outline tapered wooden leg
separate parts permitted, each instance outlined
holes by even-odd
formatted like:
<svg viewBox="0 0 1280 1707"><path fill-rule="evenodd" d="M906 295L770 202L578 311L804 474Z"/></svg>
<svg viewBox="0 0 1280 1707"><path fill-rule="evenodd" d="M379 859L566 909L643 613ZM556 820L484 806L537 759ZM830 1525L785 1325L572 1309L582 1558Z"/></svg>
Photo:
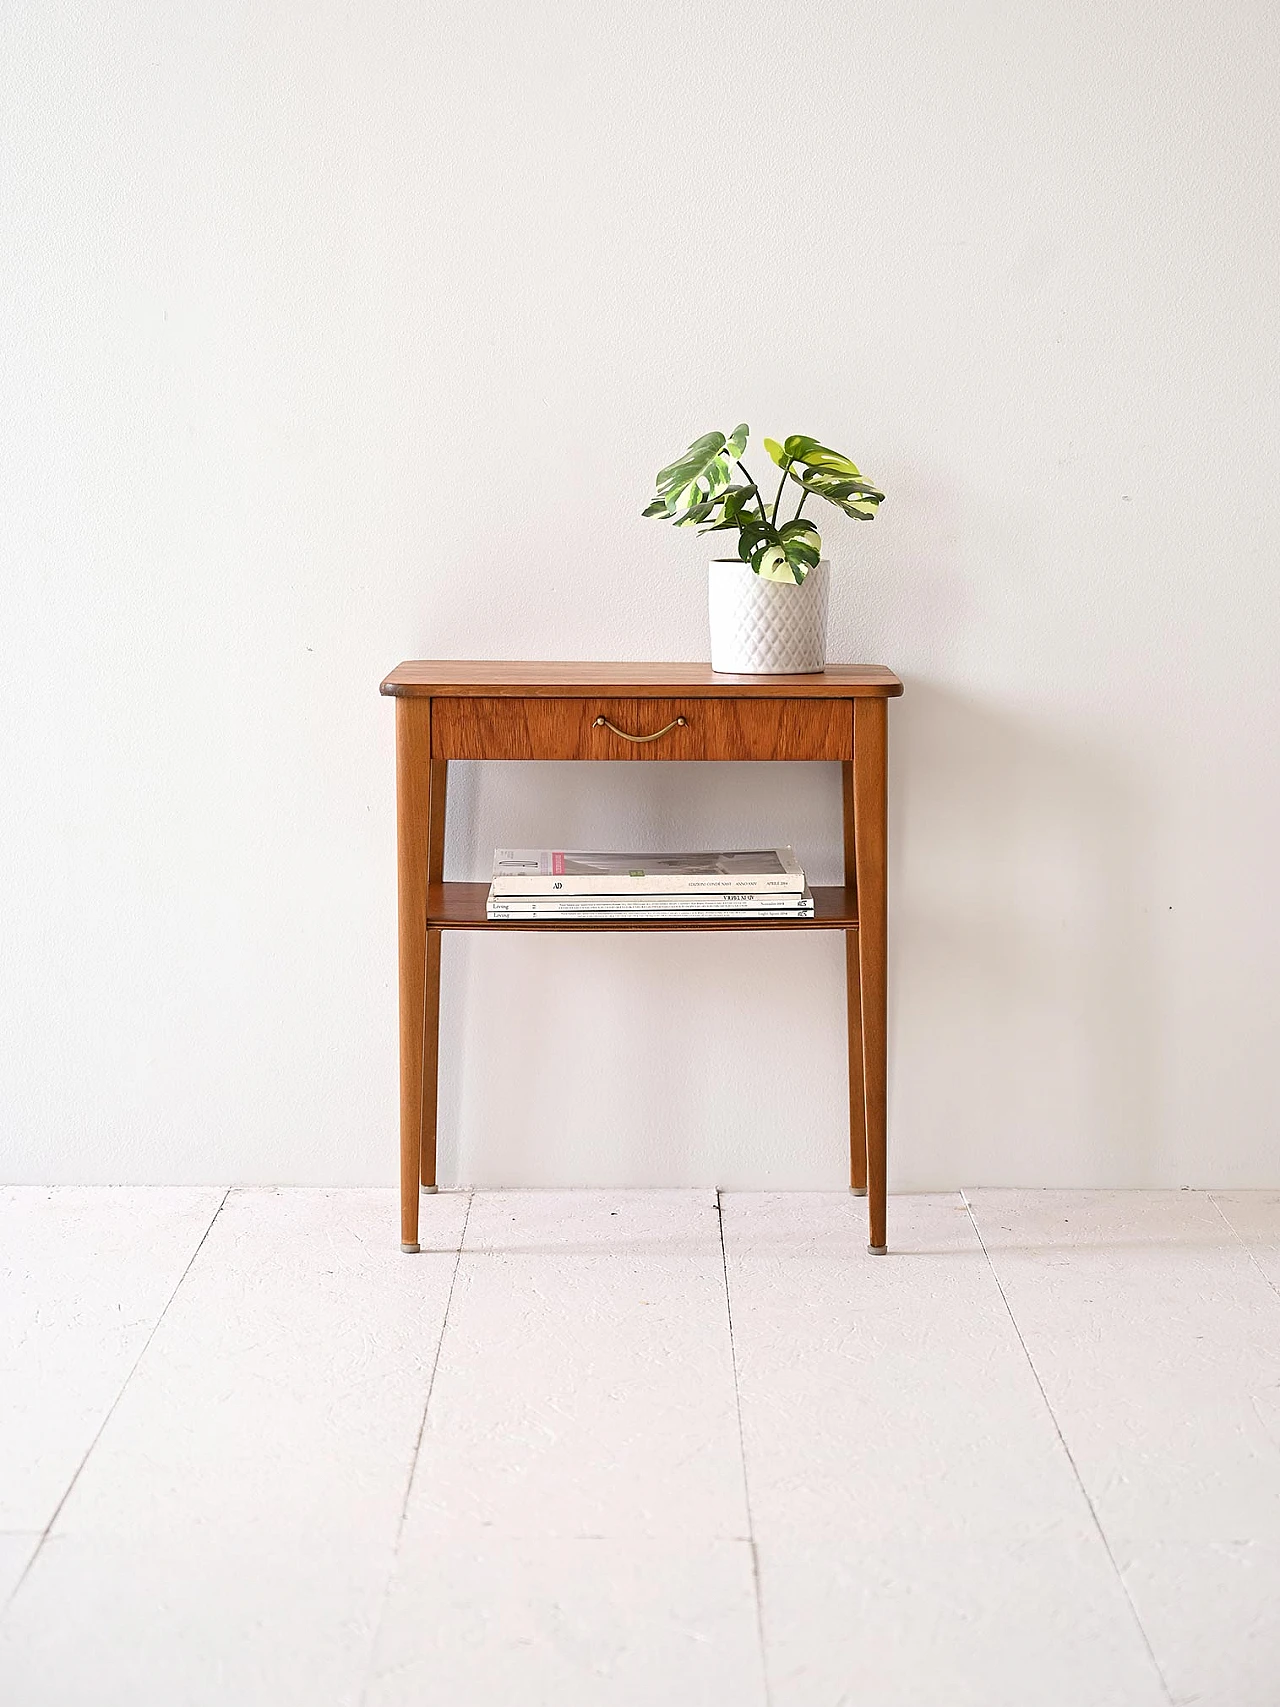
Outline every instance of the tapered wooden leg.
<svg viewBox="0 0 1280 1707"><path fill-rule="evenodd" d="M887 993L887 701L879 698L855 699L854 825L859 925L858 932L869 1221L869 1249L878 1255L886 1250L886 1091Z"/></svg>
<svg viewBox="0 0 1280 1707"><path fill-rule="evenodd" d="M436 1178L439 1035L439 1007L442 936L439 930L428 930L425 975L422 1075L422 1110L420 1156L420 1180L423 1191L436 1192Z"/></svg>
<svg viewBox="0 0 1280 1707"><path fill-rule="evenodd" d="M845 932L849 1082L850 1140L850 1188L855 1195L866 1196L867 1163L864 1091L860 964L860 947L857 932ZM856 850L854 820L854 764L845 761L842 765L845 885L856 890Z"/></svg>
<svg viewBox="0 0 1280 1707"><path fill-rule="evenodd" d="M432 1192L437 1190L437 1140L440 988L442 932L428 929L425 968L421 1151L420 1174L422 1189ZM442 882L447 794L447 760L432 760L430 767L428 830L428 886Z"/></svg>
<svg viewBox="0 0 1280 1707"><path fill-rule="evenodd" d="M401 1209L402 1250L418 1252L419 1177L422 1145L423 1051L427 953L426 908L430 774L430 700L404 697L396 699L399 958Z"/></svg>
<svg viewBox="0 0 1280 1707"><path fill-rule="evenodd" d="M845 932L848 1034L850 1136L850 1189L857 1196L867 1196L867 1137L864 1080L860 964L860 946L858 932Z"/></svg>

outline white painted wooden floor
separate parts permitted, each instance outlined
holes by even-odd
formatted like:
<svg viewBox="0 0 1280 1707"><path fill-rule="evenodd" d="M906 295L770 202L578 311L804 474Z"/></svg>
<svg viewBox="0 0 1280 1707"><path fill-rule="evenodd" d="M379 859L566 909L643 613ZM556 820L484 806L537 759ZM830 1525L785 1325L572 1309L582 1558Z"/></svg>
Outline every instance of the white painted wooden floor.
<svg viewBox="0 0 1280 1707"><path fill-rule="evenodd" d="M887 1259L866 1257L864 1204L843 1195L620 1192L447 1194L423 1200L423 1256L401 1257L393 1195L369 1191L13 1189L0 1192L0 1695L5 1707L589 1707L1148 1707L1275 1707L1280 1700L1280 1193L975 1193L894 1200Z"/></svg>

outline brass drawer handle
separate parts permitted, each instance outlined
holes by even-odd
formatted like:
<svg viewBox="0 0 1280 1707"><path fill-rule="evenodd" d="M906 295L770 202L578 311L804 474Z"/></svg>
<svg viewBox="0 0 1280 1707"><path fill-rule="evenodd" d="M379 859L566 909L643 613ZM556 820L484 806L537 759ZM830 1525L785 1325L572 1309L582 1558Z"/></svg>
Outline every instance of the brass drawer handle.
<svg viewBox="0 0 1280 1707"><path fill-rule="evenodd" d="M687 726L687 720L682 716L678 716L661 729L651 734L643 735L636 735L625 732L601 715L595 721L593 726L597 728L604 727L623 739L633 743L649 743L657 740L674 728Z"/></svg>

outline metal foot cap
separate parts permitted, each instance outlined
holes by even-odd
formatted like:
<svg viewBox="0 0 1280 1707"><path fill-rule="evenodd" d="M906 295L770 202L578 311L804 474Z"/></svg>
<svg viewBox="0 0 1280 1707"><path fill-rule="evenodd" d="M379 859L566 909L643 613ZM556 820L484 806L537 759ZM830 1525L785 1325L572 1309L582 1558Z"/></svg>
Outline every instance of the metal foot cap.
<svg viewBox="0 0 1280 1707"><path fill-rule="evenodd" d="M870 1254L887 1254L887 1245L880 1245L868 1244L867 1249Z"/></svg>
<svg viewBox="0 0 1280 1707"><path fill-rule="evenodd" d="M401 1247L402 1252L408 1254L419 1254L421 1250L420 1244L416 1242L410 1243L402 1242Z"/></svg>
<svg viewBox="0 0 1280 1707"><path fill-rule="evenodd" d="M422 1184L421 1191L425 1194L433 1194L437 1193L438 1189L437 1185L433 1184Z"/></svg>
<svg viewBox="0 0 1280 1707"><path fill-rule="evenodd" d="M867 1195L867 1187L850 1187L851 1195L860 1198L865 1198Z"/></svg>

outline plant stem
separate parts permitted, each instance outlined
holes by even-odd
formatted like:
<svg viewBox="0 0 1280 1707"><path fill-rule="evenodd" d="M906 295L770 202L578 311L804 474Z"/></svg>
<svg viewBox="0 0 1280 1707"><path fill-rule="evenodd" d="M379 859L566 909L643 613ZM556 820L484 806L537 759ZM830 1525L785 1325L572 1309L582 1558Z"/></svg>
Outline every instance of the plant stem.
<svg viewBox="0 0 1280 1707"><path fill-rule="evenodd" d="M736 464L744 476L748 484L755 489L757 500L760 510L762 520L768 520L758 487L740 459L735 459Z"/></svg>
<svg viewBox="0 0 1280 1707"><path fill-rule="evenodd" d="M808 495L807 489L802 488L801 493L800 501L796 511L793 520L799 519Z"/></svg>
<svg viewBox="0 0 1280 1707"><path fill-rule="evenodd" d="M788 470L784 468L782 477L776 498L774 503L771 521L771 525L776 526L778 513L782 495L788 481Z"/></svg>

